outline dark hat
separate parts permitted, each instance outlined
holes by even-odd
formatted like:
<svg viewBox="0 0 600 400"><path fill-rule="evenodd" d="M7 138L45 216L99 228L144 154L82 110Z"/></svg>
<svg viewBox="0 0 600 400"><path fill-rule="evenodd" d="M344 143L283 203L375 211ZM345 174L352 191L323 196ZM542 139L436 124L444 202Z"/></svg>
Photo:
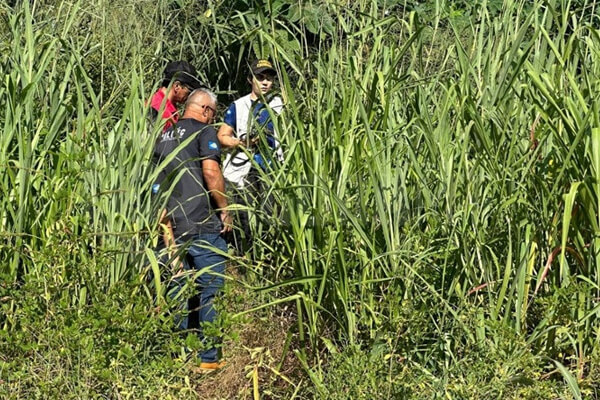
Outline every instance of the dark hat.
<svg viewBox="0 0 600 400"><path fill-rule="evenodd" d="M254 61L251 65L251 71L253 75L255 75L268 71L272 73L272 74L276 74L276 71L273 66L271 62L265 59L259 59Z"/></svg>
<svg viewBox="0 0 600 400"><path fill-rule="evenodd" d="M167 86L173 81L178 81L184 84L189 86L193 89L201 88L201 83L197 76L196 69L192 65L185 61L173 61L169 62L165 68L164 73L163 86Z"/></svg>

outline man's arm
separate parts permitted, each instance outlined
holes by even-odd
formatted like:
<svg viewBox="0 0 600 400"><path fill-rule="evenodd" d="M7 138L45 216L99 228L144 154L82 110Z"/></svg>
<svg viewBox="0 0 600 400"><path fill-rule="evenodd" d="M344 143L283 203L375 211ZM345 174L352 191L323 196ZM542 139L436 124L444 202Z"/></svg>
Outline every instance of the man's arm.
<svg viewBox="0 0 600 400"><path fill-rule="evenodd" d="M232 223L232 218L227 209L227 199L225 193L225 182L218 162L211 159L204 159L202 162L202 170L203 176L210 194L220 212L220 216L223 226L221 233L225 233L232 230L231 221Z"/></svg>
<svg viewBox="0 0 600 400"><path fill-rule="evenodd" d="M223 123L219 129L217 136L220 143L222 147L229 148L234 148L238 146L241 142L238 138L234 137L234 131L232 127L226 123Z"/></svg>
<svg viewBox="0 0 600 400"><path fill-rule="evenodd" d="M225 113L223 123L220 127L218 132L217 137L222 147L229 148L234 148L240 145L241 141L238 139L234 133L236 129L236 124L237 120L236 113L236 106L233 102L228 108Z"/></svg>

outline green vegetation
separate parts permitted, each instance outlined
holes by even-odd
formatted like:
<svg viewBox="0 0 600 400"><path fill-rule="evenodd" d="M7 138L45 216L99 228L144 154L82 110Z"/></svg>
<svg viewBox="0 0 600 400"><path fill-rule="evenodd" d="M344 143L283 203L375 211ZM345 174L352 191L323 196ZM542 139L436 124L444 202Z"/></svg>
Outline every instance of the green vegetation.
<svg viewBox="0 0 600 400"><path fill-rule="evenodd" d="M133 0L0 2L0 265L0 398L322 398L575 399L599 397L600 357L600 4L594 0L360 1L301 2L288 0ZM277 64L286 108L276 124L285 150L285 162L265 177L270 183L277 213L256 216L257 241L251 259L231 257L232 273L222 307L228 310L220 324L226 335L225 353L231 365L213 377L191 376L181 348L201 346L171 331L174 306L166 294L169 278L152 251L158 240L158 212L164 200L149 196L155 174L150 159L156 133L147 127L144 102L157 86L165 60L189 59L218 93L223 105L245 90L246 58L270 56Z"/></svg>

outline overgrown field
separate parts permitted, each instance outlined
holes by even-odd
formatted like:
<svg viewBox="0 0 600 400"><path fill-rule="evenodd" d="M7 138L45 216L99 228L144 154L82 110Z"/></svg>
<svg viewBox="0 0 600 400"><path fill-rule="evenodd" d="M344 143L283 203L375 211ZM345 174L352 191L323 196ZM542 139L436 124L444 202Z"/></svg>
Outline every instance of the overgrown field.
<svg viewBox="0 0 600 400"><path fill-rule="evenodd" d="M600 398L600 4L595 0L359 1L226 0L0 1L0 398L80 398L559 399ZM153 199L150 194L156 174L150 161L157 132L147 125L145 101L158 86L167 60L187 59L198 68L204 81L219 94L221 112L233 98L246 93L246 60L269 56L278 67L279 89L287 105L276 123L286 159L265 177L277 207L270 215L257 211L254 227L258 238L250 257L230 257L230 278L220 307L225 311L218 327L225 335L224 353L230 366L210 377L192 375L183 348L198 349L201 345L172 331L175 303L168 298L170 270L157 262L158 216L165 199Z"/></svg>

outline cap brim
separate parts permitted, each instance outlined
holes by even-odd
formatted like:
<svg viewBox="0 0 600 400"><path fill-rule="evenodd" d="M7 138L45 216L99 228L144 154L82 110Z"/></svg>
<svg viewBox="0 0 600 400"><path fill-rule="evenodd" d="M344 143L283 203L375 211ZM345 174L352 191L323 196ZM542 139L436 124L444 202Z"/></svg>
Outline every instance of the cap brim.
<svg viewBox="0 0 600 400"><path fill-rule="evenodd" d="M190 82L185 83L188 84L191 88L195 90L201 88L202 86L201 82L199 81L195 81L193 82L194 83Z"/></svg>
<svg viewBox="0 0 600 400"><path fill-rule="evenodd" d="M172 79L177 80L184 84L189 86L193 89L197 89L202 87L203 85L201 81L196 77L184 71L178 71L174 76Z"/></svg>
<svg viewBox="0 0 600 400"><path fill-rule="evenodd" d="M276 74L276 70L272 69L274 68L264 67L259 68L255 69L252 71L254 75L266 72L267 71L271 72L274 76Z"/></svg>

